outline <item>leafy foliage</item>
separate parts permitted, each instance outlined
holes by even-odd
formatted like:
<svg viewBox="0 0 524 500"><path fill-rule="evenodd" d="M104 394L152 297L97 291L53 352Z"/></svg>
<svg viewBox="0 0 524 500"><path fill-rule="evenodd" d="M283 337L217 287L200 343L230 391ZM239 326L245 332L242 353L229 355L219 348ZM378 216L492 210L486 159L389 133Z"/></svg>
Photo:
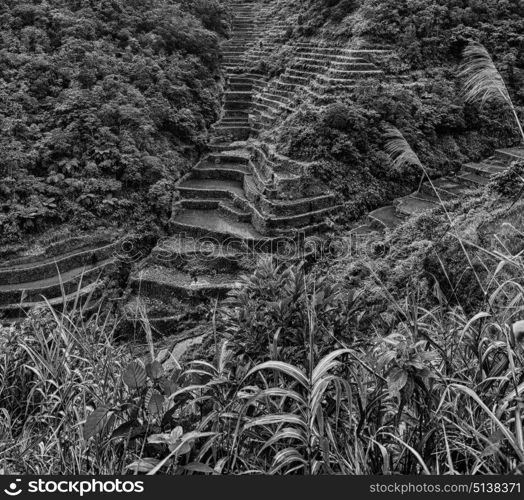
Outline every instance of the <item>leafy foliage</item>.
<svg viewBox="0 0 524 500"><path fill-rule="evenodd" d="M522 54L519 49L523 35L521 19L523 12L522 4L517 0L500 1L496 0L458 0L454 1L442 0L433 1L423 0L363 0L361 22L355 26L355 31L358 35L368 37L380 43L390 43L400 50L401 59L418 68L445 64L448 60L460 60L461 53L470 39L485 44L490 53L503 56L509 67L522 64Z"/></svg>
<svg viewBox="0 0 524 500"><path fill-rule="evenodd" d="M193 353L188 361L176 359L171 348L157 349L144 316L147 346L116 340L120 317L100 311L86 318L75 306L60 313L49 307L32 312L21 325L0 329L0 454L6 473L69 474L159 473L184 474L504 474L524 471L524 446L521 395L524 379L522 320L524 297L522 162L518 162L495 178L480 196L448 202L378 239L383 255L333 259L328 255L316 266L263 260L219 309L201 357ZM200 82L215 90L216 37L208 29L227 33L223 8L215 2L56 1L19 4L4 1L0 15L6 27L1 51L4 142L0 162L8 177L0 187L4 210L0 218L5 237L14 238L40 224L67 220L73 208L83 220L124 216L139 205L135 194L146 194L157 217L165 217L172 182L186 167L186 148L197 146L216 111L214 98ZM378 28L407 60L396 74L425 66L431 78L420 85L368 82L324 110L304 105L274 134L285 154L313 161L313 173L352 199L351 217L409 187L419 178L421 164L432 174L452 170L468 157L486 155L494 146L515 141L514 127L504 112L488 105L481 110L462 102L454 67L445 66L449 57L459 53L467 38L504 37L508 74L519 56L513 49L519 36L516 2L480 2L364 1L357 33L373 36ZM298 34L314 33L327 19L336 20L357 8L352 1L315 3L328 14L299 22ZM520 98L510 77L507 91ZM495 67L484 57L492 78Z"/></svg>
<svg viewBox="0 0 524 500"><path fill-rule="evenodd" d="M431 176L448 175L458 170L463 163L489 157L495 148L516 145L520 139L514 119L522 120L522 105L524 101L522 73L522 4L515 0L501 3L496 0L485 2L410 0L363 0L358 7L345 13L343 19L330 20L316 10L318 2L306 3L310 18L307 23L322 38L346 48L358 47L361 43L392 50L389 56L368 56L385 73L383 77L354 82L352 90L337 93L335 102L325 107L318 107L306 101L271 133L284 153L297 158L317 161L313 174L339 194L345 208L341 222L358 218L367 212L415 189L420 181L420 170L406 165L400 170L392 168L388 159L383 153L385 145L384 128L391 124L400 129L413 150ZM490 98L484 107L476 100L467 99L463 91L464 75L460 75L463 51L468 46L477 46L482 42L492 55L490 75L497 74L499 86L503 78L507 101L511 106L501 106ZM282 55L281 67L285 68L290 54L276 54L269 60L272 65ZM470 63L469 78L478 73Z"/></svg>
<svg viewBox="0 0 524 500"><path fill-rule="evenodd" d="M218 35L212 30L227 30L227 12L218 2L203 0L197 4L155 0L133 1L71 2L54 0L46 2L3 2L0 8L1 25L0 76L0 174L3 179L1 193L0 235L3 241L20 238L24 232L64 222L90 224L113 220L119 222L143 219L150 208L160 221L165 220L169 200L159 198L187 169L205 140L207 128L218 117Z"/></svg>
<svg viewBox="0 0 524 500"><path fill-rule="evenodd" d="M334 337L344 330L346 335L351 335L346 328L352 321L356 321L359 311L357 298L349 314L344 314L344 299L337 288L328 279L306 273L303 266L289 266L284 263L278 264L270 258L260 263L253 275L244 277L243 286L237 291L233 291L222 309L223 322L221 326L225 335L236 355L245 362L246 366L269 359L275 360L292 361L297 364L306 363L309 347L308 326L310 319L308 315L308 307L314 308L316 320L315 342L318 350L322 350L333 344Z"/></svg>
<svg viewBox="0 0 524 500"><path fill-rule="evenodd" d="M495 175L490 184L489 189L500 195L513 198L519 196L524 185L524 161L521 160L513 163L510 167L499 174Z"/></svg>
<svg viewBox="0 0 524 500"><path fill-rule="evenodd" d="M524 359L516 327L524 301L523 288L511 278L490 295L486 308L469 315L451 303L437 286L434 291L439 301L434 307L425 307L421 288L415 285L402 297L393 297L385 287L379 289L392 308L386 316L368 302L372 319L365 328L360 327L361 342L336 334L340 347L326 345L322 339L324 309L310 299L301 304L308 319L304 329L306 356L287 362L272 358L268 345L260 344L259 361L235 354L247 337L242 326L227 321L229 341L218 340L211 361L196 359L182 367L165 348L157 351L149 339L149 350L136 357L126 349L115 347L108 320L85 324L73 311L60 317L43 311L27 320L22 330L0 330L3 342L0 395L4 436L0 450L7 471L21 473L101 473L116 472L190 474L259 473L280 474L371 474L464 473L499 474L521 470L524 459L519 395L524 373ZM486 283L502 279L500 263L490 270ZM523 270L520 256L516 262L518 273ZM285 337L292 346L293 336ZM306 275L306 283L314 278Z"/></svg>

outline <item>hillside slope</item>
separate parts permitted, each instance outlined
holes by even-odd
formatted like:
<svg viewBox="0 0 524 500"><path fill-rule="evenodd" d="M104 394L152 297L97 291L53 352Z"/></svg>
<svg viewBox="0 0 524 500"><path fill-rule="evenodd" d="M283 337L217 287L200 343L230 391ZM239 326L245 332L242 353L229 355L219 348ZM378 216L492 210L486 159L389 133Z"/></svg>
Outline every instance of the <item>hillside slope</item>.
<svg viewBox="0 0 524 500"><path fill-rule="evenodd" d="M306 159L320 162L315 175L339 193L339 200L346 202L346 222L415 189L421 177L416 169L392 170L383 154L385 123L392 123L399 128L431 174L437 176L457 172L462 164L487 158L497 148L517 145L519 138L508 109L490 103L482 108L464 102L458 72L462 50L469 41L478 41L486 45L506 81L521 116L524 103L524 45L523 4L517 1L499 2L400 0L392 2L380 0L342 1L300 3L288 2L271 3L275 16L296 18L280 36L285 45L275 50L258 64L279 78L296 56L288 50L289 45L316 40L322 44L337 44L340 48L381 47L389 49L389 55L375 59L383 73L354 83L350 88L340 89L334 98L321 102L309 93L303 94L293 108L282 114L268 135L284 154L300 160Z"/></svg>
<svg viewBox="0 0 524 500"><path fill-rule="evenodd" d="M26 233L45 230L64 223L83 228L115 221L120 224L143 220L160 221L168 216L173 183L185 172L205 140L208 126L218 117L220 88L218 61L218 36L228 31L227 11L217 0L191 2L171 0L75 2L61 0L22 2L7 0L0 4L0 174L3 179L0 189L0 238L3 243L20 240Z"/></svg>

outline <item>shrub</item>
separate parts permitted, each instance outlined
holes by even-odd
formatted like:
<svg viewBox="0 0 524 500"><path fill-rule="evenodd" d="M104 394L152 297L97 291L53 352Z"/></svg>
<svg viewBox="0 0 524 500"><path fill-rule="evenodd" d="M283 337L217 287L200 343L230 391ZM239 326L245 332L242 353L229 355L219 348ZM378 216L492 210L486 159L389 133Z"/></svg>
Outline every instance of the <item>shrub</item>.
<svg viewBox="0 0 524 500"><path fill-rule="evenodd" d="M483 2L458 2L419 0L414 1L404 0L385 1L381 0L365 0L362 6L362 17L365 21L357 27L356 35L367 36L380 43L389 43L398 48L403 58L407 59L414 67L430 67L436 64L442 64L451 59L458 60L466 43L472 39L486 45L490 53L522 56L519 52L519 40L522 34L522 27L519 21L521 10L518 0L511 0L502 4L496 0L490 0Z"/></svg>
<svg viewBox="0 0 524 500"><path fill-rule="evenodd" d="M490 190L500 195L513 198L521 194L522 194L522 189L524 185L524 161L515 161L509 168L494 176L489 186Z"/></svg>
<svg viewBox="0 0 524 500"><path fill-rule="evenodd" d="M309 339L306 334L309 319L307 315L309 303L315 308L316 325L315 340L318 349L322 350L333 343L333 335L343 330L348 320L342 312L343 302L338 290L327 279L307 273L302 266L288 266L284 263L278 264L272 258L262 261L257 267L253 275L245 277L239 290L231 293L222 312L224 333L236 355L246 359L246 363L264 361L268 359L299 362L306 362Z"/></svg>

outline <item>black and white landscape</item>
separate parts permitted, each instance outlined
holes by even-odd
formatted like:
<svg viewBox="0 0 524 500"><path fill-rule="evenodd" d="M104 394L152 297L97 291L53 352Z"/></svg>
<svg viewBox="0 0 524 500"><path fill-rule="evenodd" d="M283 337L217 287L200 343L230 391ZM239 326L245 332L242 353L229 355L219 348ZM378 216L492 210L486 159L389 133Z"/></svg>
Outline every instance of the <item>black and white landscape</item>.
<svg viewBox="0 0 524 500"><path fill-rule="evenodd" d="M0 464L4 474L471 474L516 474L524 471L524 3L517 0L0 0Z"/></svg>

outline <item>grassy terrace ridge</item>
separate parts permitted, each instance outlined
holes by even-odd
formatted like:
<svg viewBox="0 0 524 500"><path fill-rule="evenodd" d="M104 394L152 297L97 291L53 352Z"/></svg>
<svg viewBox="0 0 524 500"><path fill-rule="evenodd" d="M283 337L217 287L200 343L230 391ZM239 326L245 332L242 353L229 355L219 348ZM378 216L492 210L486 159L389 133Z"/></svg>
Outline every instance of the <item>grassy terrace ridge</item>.
<svg viewBox="0 0 524 500"><path fill-rule="evenodd" d="M0 188L0 315L0 456L5 474L269 474L276 475L523 474L524 468L523 392L524 388L524 109L521 2L421 0L208 0L35 2L6 2L1 6L0 99L10 105L1 111L0 168L5 181ZM299 250L290 256L284 242Z"/></svg>

